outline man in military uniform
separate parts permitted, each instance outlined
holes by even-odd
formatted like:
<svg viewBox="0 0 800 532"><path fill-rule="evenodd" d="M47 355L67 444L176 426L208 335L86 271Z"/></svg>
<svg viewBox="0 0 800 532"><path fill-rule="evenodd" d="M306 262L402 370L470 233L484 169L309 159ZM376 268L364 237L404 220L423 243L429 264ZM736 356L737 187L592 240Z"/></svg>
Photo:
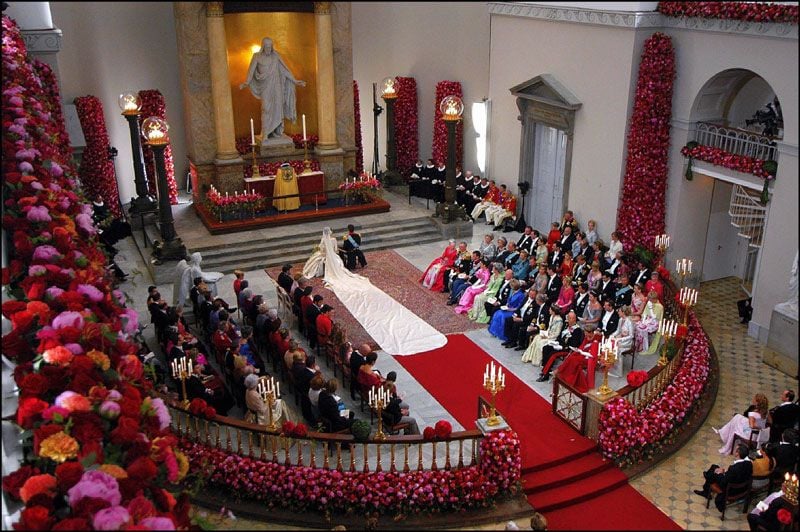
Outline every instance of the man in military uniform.
<svg viewBox="0 0 800 532"><path fill-rule="evenodd" d="M348 234L343 237L343 243L342 247L344 250L346 267L351 271L355 269L357 259L362 268L367 266L367 262L363 253L360 248L362 240L359 234L355 232L355 228L353 224L348 224Z"/></svg>

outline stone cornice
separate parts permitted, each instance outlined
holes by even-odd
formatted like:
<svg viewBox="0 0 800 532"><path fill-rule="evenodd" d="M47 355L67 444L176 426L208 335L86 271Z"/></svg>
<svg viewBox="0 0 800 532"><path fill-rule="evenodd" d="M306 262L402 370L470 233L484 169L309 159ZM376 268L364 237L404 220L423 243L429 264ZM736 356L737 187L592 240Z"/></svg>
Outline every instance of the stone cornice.
<svg viewBox="0 0 800 532"><path fill-rule="evenodd" d="M571 7L557 7L515 2L488 2L488 10L491 15L511 16L563 22L608 26L626 29L651 28L670 28L761 36L798 40L798 26L780 23L760 23L735 20L675 17L668 17L656 12L630 12L586 9Z"/></svg>
<svg viewBox="0 0 800 532"><path fill-rule="evenodd" d="M32 30L21 30L21 34L29 53L56 53L60 51L61 45L62 31L56 28L54 29Z"/></svg>

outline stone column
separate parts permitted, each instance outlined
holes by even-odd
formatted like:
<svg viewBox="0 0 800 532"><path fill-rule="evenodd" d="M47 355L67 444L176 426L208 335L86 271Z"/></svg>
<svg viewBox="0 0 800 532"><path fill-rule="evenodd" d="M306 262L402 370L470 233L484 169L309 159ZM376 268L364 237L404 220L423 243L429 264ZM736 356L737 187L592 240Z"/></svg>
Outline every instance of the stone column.
<svg viewBox="0 0 800 532"><path fill-rule="evenodd" d="M317 62L317 110L319 130L319 136L318 151L323 152L339 149L336 132L336 103L333 52L333 44L331 14L331 2L314 2L314 8L316 28Z"/></svg>
<svg viewBox="0 0 800 532"><path fill-rule="evenodd" d="M216 155L217 163L224 164L241 162L241 158L236 149L232 102L230 90L228 71L225 33L222 2L206 2L207 25L209 44L209 56L212 98L216 139Z"/></svg>

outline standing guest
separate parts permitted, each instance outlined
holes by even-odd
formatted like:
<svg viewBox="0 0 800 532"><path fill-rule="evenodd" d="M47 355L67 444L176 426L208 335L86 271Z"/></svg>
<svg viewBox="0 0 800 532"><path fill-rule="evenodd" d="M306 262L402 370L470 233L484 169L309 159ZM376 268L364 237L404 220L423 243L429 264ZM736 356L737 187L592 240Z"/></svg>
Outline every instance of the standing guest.
<svg viewBox="0 0 800 532"><path fill-rule="evenodd" d="M591 246L598 238L596 230L596 222L594 219L590 219L587 223L586 239L589 246Z"/></svg>
<svg viewBox="0 0 800 532"><path fill-rule="evenodd" d="M355 232L355 226L352 224L347 224L348 234L343 237L343 247L346 257L346 267L351 271L355 269L357 259L362 268L367 267L367 262L361 249L362 239L359 233Z"/></svg>
<svg viewBox="0 0 800 532"><path fill-rule="evenodd" d="M242 289L241 285L244 279L245 272L241 270L237 269L234 272L235 278L233 282L233 289L237 298L238 302L238 296Z"/></svg>
<svg viewBox="0 0 800 532"><path fill-rule="evenodd" d="M287 294L291 294L291 290L294 283L294 280L291 274L292 264L284 264L281 269L281 272L278 276L277 282L280 287L284 289Z"/></svg>
<svg viewBox="0 0 800 532"><path fill-rule="evenodd" d="M645 290L648 294L652 291L655 291L657 295L659 301L663 303L664 299L664 287L660 280L658 271L652 271L650 279L645 286Z"/></svg>
<svg viewBox="0 0 800 532"><path fill-rule="evenodd" d="M743 443L739 443L736 448L735 460L727 470L714 463L703 473L705 480L702 490L694 490L694 493L708 499L712 498L711 487L712 484L716 484L722 491L715 496L715 505L719 511L723 511L726 497L726 488L728 484L737 484L748 481L752 478L752 462L748 459L749 451L749 447ZM738 492L728 492L728 496L736 495Z"/></svg>
<svg viewBox="0 0 800 532"><path fill-rule="evenodd" d="M454 239L450 239L447 246L441 255L432 261L425 271L420 281L423 287L427 288L433 291L442 291L444 284L444 276L447 271L455 262L458 256L459 252Z"/></svg>
<svg viewBox="0 0 800 532"><path fill-rule="evenodd" d="M252 297L252 291L249 291L249 281L245 279L241 279L239 285L239 290L236 294L237 304L239 308L243 308L244 304L243 303L243 297ZM246 290L248 291L248 294L243 296L243 295Z"/></svg>
<svg viewBox="0 0 800 532"><path fill-rule="evenodd" d="M321 310L323 303L323 296L319 294L315 294L312 299L312 303L306 307L304 314L305 320L305 327L307 332L307 336L309 340L309 346L313 349L315 349L317 345L317 339L316 322Z"/></svg>
<svg viewBox="0 0 800 532"><path fill-rule="evenodd" d="M183 272L189 269L189 265L185 259L181 259L176 266L173 282L173 297L172 306L182 306L184 305L189 294L187 290L188 286L184 286L182 282L183 278Z"/></svg>
<svg viewBox="0 0 800 532"><path fill-rule="evenodd" d="M552 252L558 244L562 236L559 228L560 224L556 221L551 223L551 228L548 234L547 241L547 247L550 252Z"/></svg>
<svg viewBox="0 0 800 532"><path fill-rule="evenodd" d="M482 181L481 177L478 175L472 175L472 181L465 184L465 189L464 204L465 212L469 215L477 204L480 202L483 196L480 193Z"/></svg>
<svg viewBox="0 0 800 532"><path fill-rule="evenodd" d="M786 389L782 392L781 399L781 404L769 412L769 423L771 428L769 441L774 442L779 442L783 431L789 428L796 428L800 419L800 406L795 402L795 391Z"/></svg>

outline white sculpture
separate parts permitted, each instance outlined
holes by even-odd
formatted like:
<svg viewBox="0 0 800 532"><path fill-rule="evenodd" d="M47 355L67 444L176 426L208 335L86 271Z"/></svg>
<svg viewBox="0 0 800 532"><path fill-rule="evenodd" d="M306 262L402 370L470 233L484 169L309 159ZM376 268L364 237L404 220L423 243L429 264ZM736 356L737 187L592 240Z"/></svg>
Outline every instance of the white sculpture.
<svg viewBox="0 0 800 532"><path fill-rule="evenodd" d="M295 85L305 86L305 82L295 79L282 58L273 48L272 40L268 37L263 39L260 51L253 54L248 71L246 81L240 85L240 90L249 87L253 95L261 101L261 126L262 144L266 144L268 139L272 139L284 137L284 118L295 123L297 117L296 108Z"/></svg>
<svg viewBox="0 0 800 532"><path fill-rule="evenodd" d="M786 302L796 313L798 308L798 253L797 251L791 271L789 282L789 298Z"/></svg>

